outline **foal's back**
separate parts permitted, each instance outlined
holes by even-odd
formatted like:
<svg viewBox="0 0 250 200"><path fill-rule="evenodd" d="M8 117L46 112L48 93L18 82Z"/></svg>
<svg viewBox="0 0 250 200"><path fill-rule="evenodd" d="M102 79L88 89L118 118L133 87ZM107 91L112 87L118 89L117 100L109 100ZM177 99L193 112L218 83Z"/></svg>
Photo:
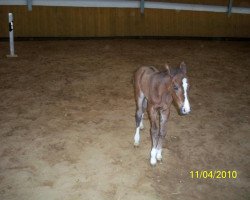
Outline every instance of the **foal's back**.
<svg viewBox="0 0 250 200"><path fill-rule="evenodd" d="M161 107L165 102L166 98L171 98L166 96L167 92L168 86L170 83L170 79L169 72L165 70L166 71L160 71L154 67L141 67L136 71L135 76L135 97L138 98L144 96L149 102Z"/></svg>
<svg viewBox="0 0 250 200"><path fill-rule="evenodd" d="M141 93L142 92L147 98L149 95L149 88L150 80L152 76L153 75L159 72L159 70L152 66L146 67L148 66L143 66L138 69L135 74L135 90L136 96L140 95Z"/></svg>

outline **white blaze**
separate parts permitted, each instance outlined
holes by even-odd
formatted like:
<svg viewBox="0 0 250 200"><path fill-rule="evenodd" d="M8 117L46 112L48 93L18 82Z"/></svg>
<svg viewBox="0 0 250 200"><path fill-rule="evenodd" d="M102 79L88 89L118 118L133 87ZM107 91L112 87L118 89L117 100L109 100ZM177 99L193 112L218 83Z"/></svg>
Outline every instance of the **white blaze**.
<svg viewBox="0 0 250 200"><path fill-rule="evenodd" d="M183 106L185 110L185 114L186 113L190 112L190 106L187 94L187 90L188 86L187 79L185 78L184 77L182 81L184 92L184 102Z"/></svg>

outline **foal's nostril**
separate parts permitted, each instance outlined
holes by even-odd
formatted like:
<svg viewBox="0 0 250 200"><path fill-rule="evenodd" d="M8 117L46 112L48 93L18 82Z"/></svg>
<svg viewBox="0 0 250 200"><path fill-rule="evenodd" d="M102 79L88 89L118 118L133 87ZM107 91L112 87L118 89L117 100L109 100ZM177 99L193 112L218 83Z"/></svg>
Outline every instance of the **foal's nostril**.
<svg viewBox="0 0 250 200"><path fill-rule="evenodd" d="M180 113L184 115L189 113L191 111L184 108L186 107L181 107L180 112Z"/></svg>
<svg viewBox="0 0 250 200"><path fill-rule="evenodd" d="M180 112L182 115L185 114L184 108L182 106L180 109Z"/></svg>
<svg viewBox="0 0 250 200"><path fill-rule="evenodd" d="M182 112L185 113L186 113L185 107L182 107Z"/></svg>

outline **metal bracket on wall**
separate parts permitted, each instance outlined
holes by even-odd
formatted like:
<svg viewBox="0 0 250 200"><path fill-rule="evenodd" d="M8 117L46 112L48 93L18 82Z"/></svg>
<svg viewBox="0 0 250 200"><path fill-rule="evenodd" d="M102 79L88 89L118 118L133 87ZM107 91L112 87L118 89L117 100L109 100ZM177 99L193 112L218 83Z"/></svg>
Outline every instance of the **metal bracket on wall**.
<svg viewBox="0 0 250 200"><path fill-rule="evenodd" d="M144 14L145 3L144 0L141 0L140 3L140 8L141 14Z"/></svg>
<svg viewBox="0 0 250 200"><path fill-rule="evenodd" d="M29 12L30 11L32 11L32 0L27 0L27 4Z"/></svg>
<svg viewBox="0 0 250 200"><path fill-rule="evenodd" d="M233 0L229 0L228 5L228 16L230 16L232 12L232 10Z"/></svg>

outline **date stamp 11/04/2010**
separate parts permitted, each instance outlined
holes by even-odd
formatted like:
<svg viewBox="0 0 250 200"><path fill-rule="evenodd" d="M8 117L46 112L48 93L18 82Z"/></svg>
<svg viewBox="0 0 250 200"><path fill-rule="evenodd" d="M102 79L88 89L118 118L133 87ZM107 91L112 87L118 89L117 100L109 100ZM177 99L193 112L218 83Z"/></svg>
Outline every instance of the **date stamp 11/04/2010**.
<svg viewBox="0 0 250 200"><path fill-rule="evenodd" d="M217 170L198 170L196 171L190 171L190 175L192 179L236 179L238 175L237 171L235 170Z"/></svg>

